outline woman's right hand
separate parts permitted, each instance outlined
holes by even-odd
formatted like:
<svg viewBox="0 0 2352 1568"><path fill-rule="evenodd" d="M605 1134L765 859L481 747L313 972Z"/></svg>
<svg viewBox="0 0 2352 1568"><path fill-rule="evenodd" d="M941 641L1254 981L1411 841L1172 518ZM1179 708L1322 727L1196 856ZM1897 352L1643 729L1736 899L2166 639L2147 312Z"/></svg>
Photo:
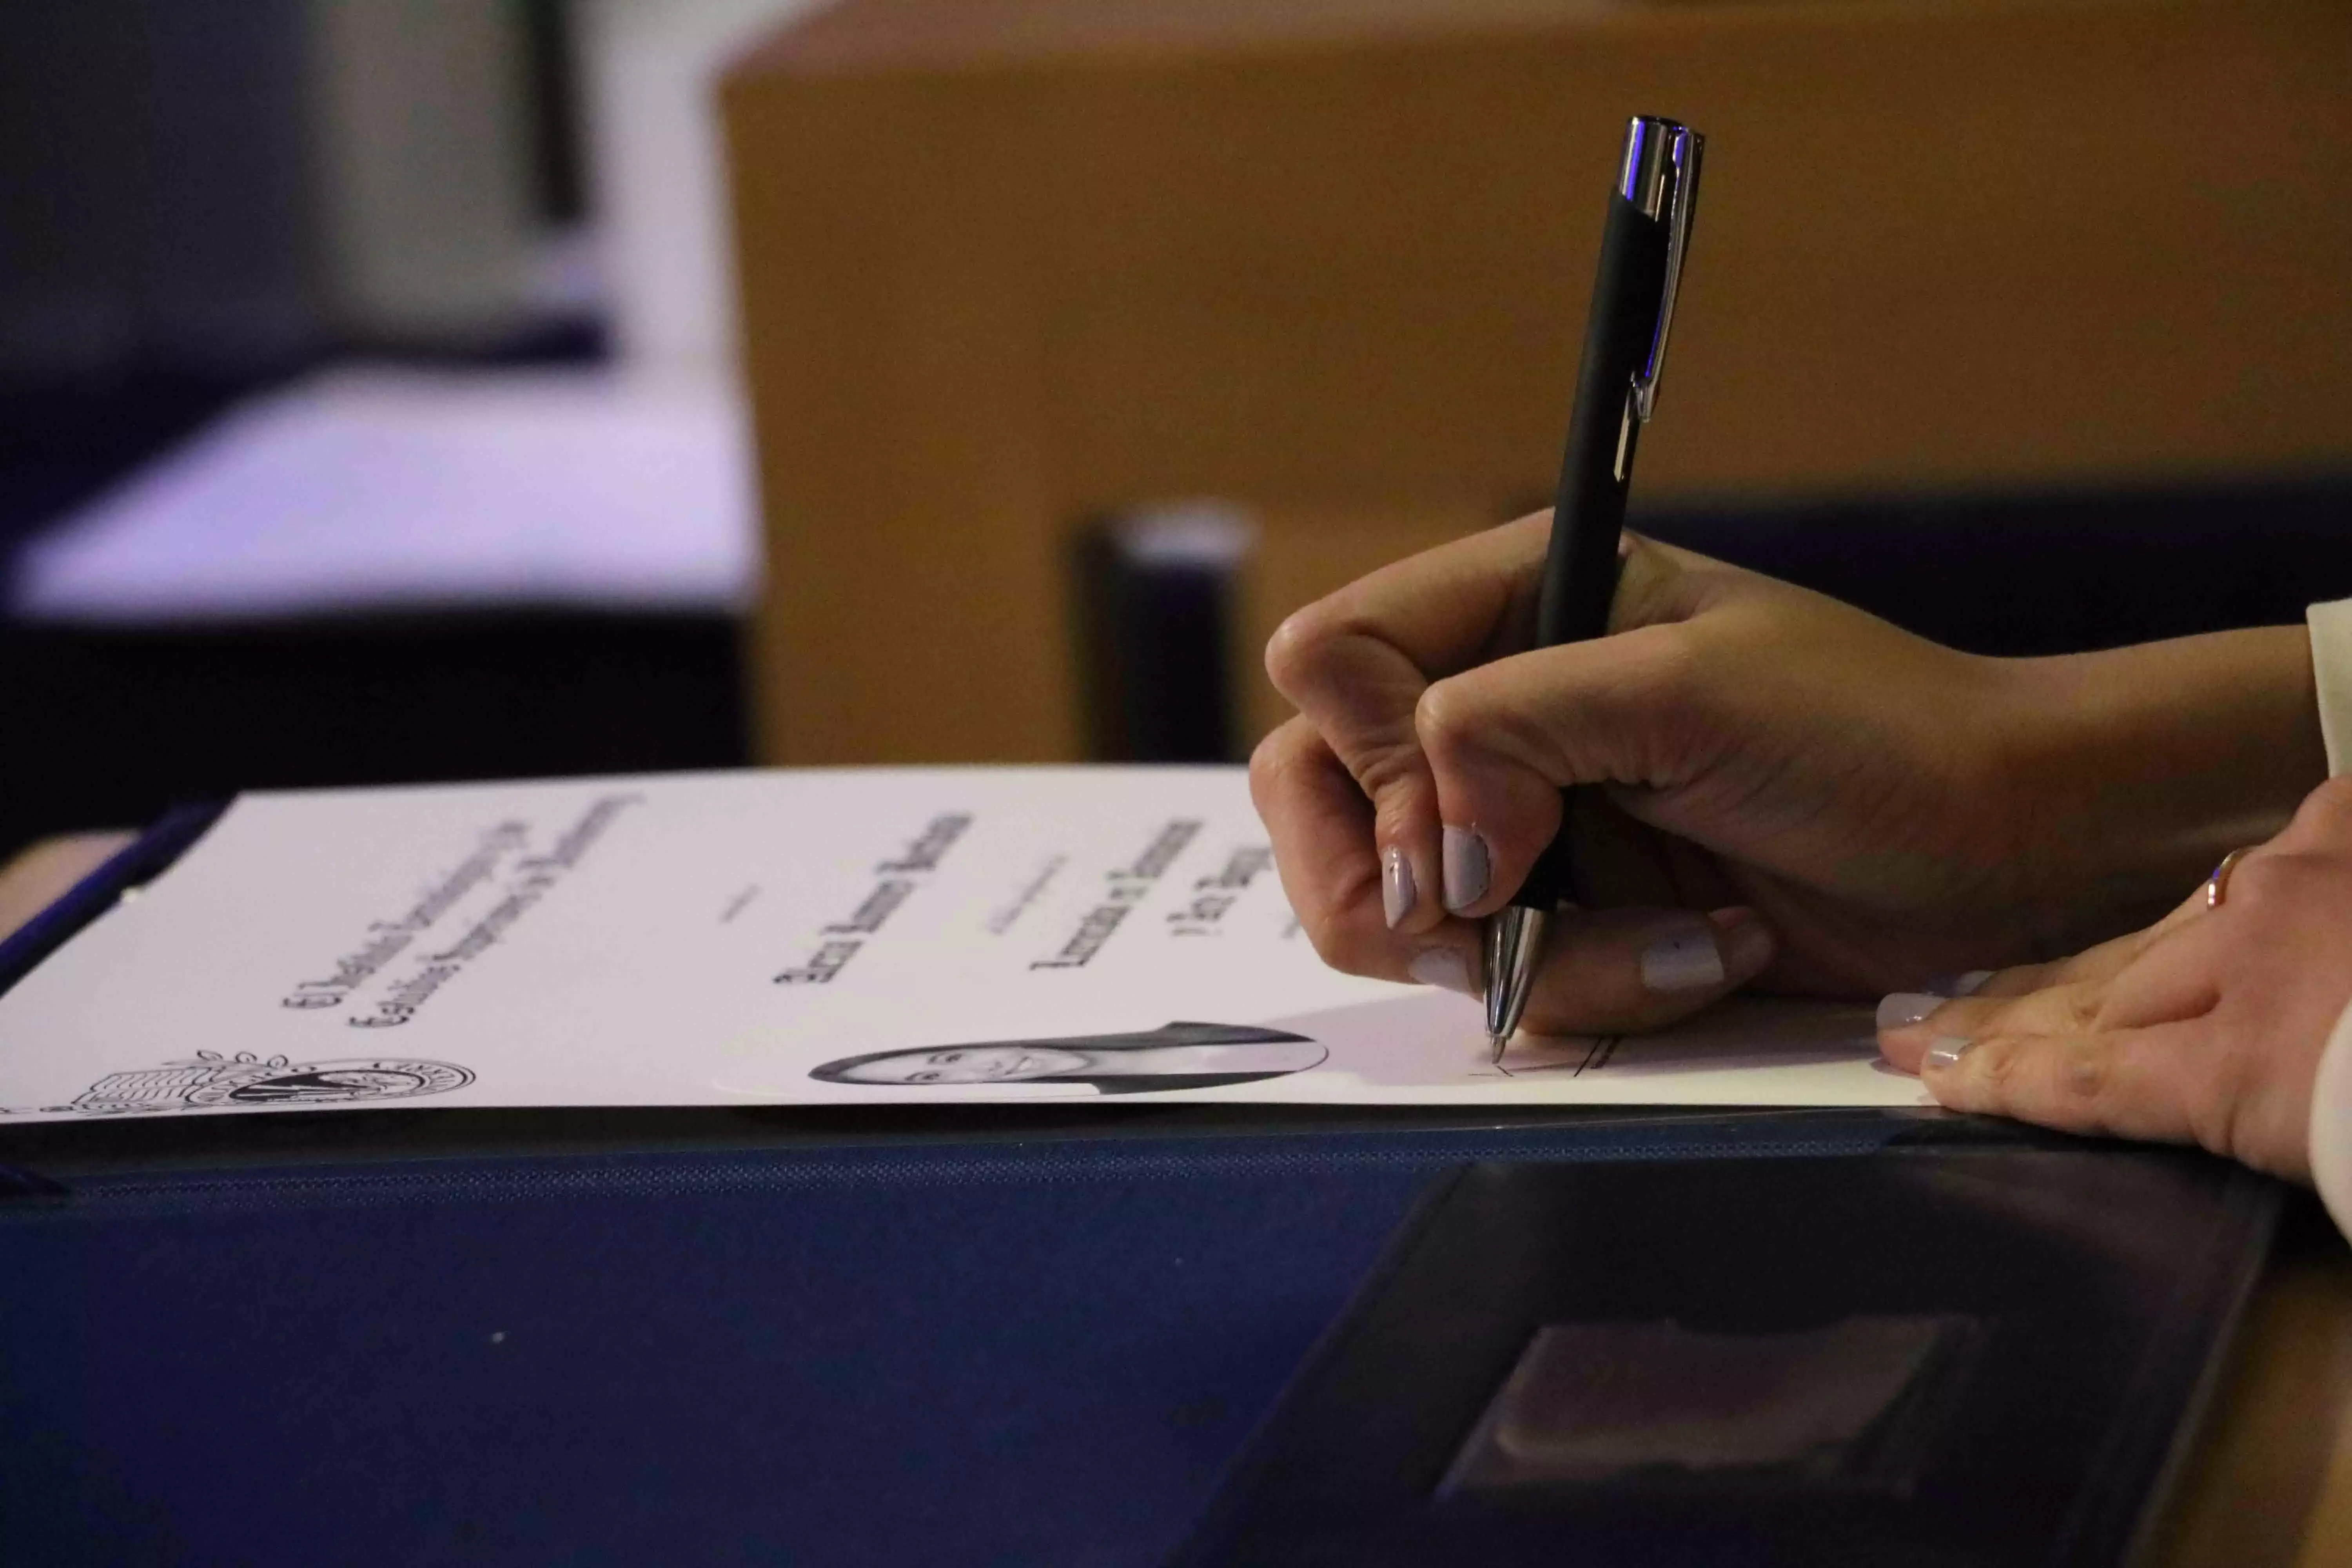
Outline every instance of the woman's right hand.
<svg viewBox="0 0 2352 1568"><path fill-rule="evenodd" d="M2049 957L2144 922L2230 847L2269 836L2325 773L2303 629L2273 628L2065 658L2003 661L1950 651L1831 599L1685 552L1630 537L1608 637L1525 653L1549 521L1537 515L1387 567L1291 616L1267 648L1268 673L1300 713L1258 747L1251 777L1290 900L1324 958L1352 972L1475 988L1478 920L1507 902L1559 824L1563 786L1596 785L1571 829L1583 909L1558 921L1527 1026L1548 1033L1649 1028L1677 1019L1750 980L1781 992L1872 998L1945 973Z"/></svg>
<svg viewBox="0 0 2352 1568"><path fill-rule="evenodd" d="M2284 834L2242 854L2161 922L2062 962L1997 972L1964 1000L1892 995L1880 1004L1882 1049L1892 1063L1922 1075L1935 1098L1948 1108L2009 1115L2065 1131L2200 1143L2212 1152L2287 1178L2310 1182L2315 1149L2312 1100L2330 1038L2352 999L2352 778L2337 778L2314 791ZM2339 1093L2322 1108L2331 1121L2352 1117Z"/></svg>

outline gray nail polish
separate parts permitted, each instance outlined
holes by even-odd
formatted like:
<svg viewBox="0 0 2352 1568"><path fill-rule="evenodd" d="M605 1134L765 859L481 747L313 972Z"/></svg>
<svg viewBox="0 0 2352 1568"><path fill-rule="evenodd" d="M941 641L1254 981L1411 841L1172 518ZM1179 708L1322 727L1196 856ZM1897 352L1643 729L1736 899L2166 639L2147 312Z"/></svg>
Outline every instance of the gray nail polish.
<svg viewBox="0 0 2352 1568"><path fill-rule="evenodd" d="M1943 995L1928 993L1896 992L1885 996L1877 1006L1875 1017L1876 1027L1882 1030L1901 1027L1918 1023L1937 1009L1947 998Z"/></svg>
<svg viewBox="0 0 2352 1568"><path fill-rule="evenodd" d="M1476 902L1486 892L1491 876L1490 856L1484 837L1474 829L1447 826L1443 828L1442 868L1444 900L1448 910L1457 912Z"/></svg>
<svg viewBox="0 0 2352 1568"><path fill-rule="evenodd" d="M1466 961L1460 952L1450 947L1438 947L1426 950L1416 955L1408 964L1408 972L1416 982L1467 994L1475 994Z"/></svg>
<svg viewBox="0 0 2352 1568"><path fill-rule="evenodd" d="M1411 914L1417 900L1417 888L1412 864L1399 848L1392 847L1385 851L1383 858L1383 908L1387 925L1393 930Z"/></svg>
<svg viewBox="0 0 2352 1568"><path fill-rule="evenodd" d="M1923 1070L1944 1070L1955 1068L1976 1043L1972 1040L1958 1037L1941 1037L1932 1043L1923 1060Z"/></svg>
<svg viewBox="0 0 2352 1568"><path fill-rule="evenodd" d="M1696 927L1680 931L1656 940L1644 949L1639 961L1643 984L1651 991L1667 993L1710 988L1722 984L1727 974L1713 927L1703 923Z"/></svg>

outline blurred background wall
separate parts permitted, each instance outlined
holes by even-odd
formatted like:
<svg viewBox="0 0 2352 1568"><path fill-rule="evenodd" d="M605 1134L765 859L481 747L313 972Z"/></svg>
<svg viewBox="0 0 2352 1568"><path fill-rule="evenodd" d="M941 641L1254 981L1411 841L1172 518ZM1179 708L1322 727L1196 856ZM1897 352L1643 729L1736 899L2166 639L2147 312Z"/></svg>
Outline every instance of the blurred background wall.
<svg viewBox="0 0 2352 1568"><path fill-rule="evenodd" d="M1382 561L1536 506L1551 487L1609 180L1628 115L1667 112L1708 133L1707 171L1657 420L1644 431L1635 521L1653 532L1834 589L1916 628L1991 652L2052 651L2300 616L2305 597L2352 591L2344 482L2352 455L2352 10L2316 0L1847 0L1835 4L1559 0L845 0L783 31L737 68L727 87L748 349L770 552L756 673L766 753L797 762L1133 755L1104 723L1091 675L1108 665L1230 670L1223 726L1235 752L1280 714L1255 653L1283 612ZM1057 616L1103 576L1087 527L1150 542L1134 521L1207 497L1255 527L1231 568L1229 657L1171 660L1151 616ZM1132 645L1113 658L1086 641L1108 623ZM1154 552L1128 550L1129 595Z"/></svg>
<svg viewBox="0 0 2352 1568"><path fill-rule="evenodd" d="M310 68L301 0L257 0L243 6L175 6L167 0L117 0L89 5L35 2L0 13L0 199L8 216L0 260L0 372L14 380L120 366L140 354L247 359L287 355L318 337L329 311L323 205L296 121L304 114Z"/></svg>
<svg viewBox="0 0 2352 1568"><path fill-rule="evenodd" d="M710 85L719 62L804 0L16 0L0 10L0 519L7 605L0 633L0 849L51 829L145 819L169 802L262 786L733 763L747 757L738 647L760 561L738 379L720 143Z"/></svg>
<svg viewBox="0 0 2352 1568"><path fill-rule="evenodd" d="M1689 284L1637 504L1649 531L1819 585L1963 647L2037 653L2289 617L2352 582L2352 11L2322 0L11 0L0 9L0 847L244 788L783 762L1235 758L1281 713L1256 650L1283 613L1369 567L1540 504L1566 412L1608 162L1627 112L1681 113L1715 137Z"/></svg>
<svg viewBox="0 0 2352 1568"><path fill-rule="evenodd" d="M483 342L548 306L541 247L583 215L561 6L411 4L402 0L27 0L0 14L0 192L10 218L0 258L0 374L17 379L178 362L223 370L272 367L357 340Z"/></svg>

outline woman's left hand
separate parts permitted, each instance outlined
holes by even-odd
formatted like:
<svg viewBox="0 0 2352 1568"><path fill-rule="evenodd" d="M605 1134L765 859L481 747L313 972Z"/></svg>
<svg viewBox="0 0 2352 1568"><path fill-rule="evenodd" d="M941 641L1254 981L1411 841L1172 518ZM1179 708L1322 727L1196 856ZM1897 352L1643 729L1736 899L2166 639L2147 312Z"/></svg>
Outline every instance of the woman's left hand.
<svg viewBox="0 0 2352 1568"><path fill-rule="evenodd" d="M2066 1131L2194 1143L2271 1173L2308 1182L2312 1090L2325 1045L2352 998L2352 778L2333 780L2310 795L2283 834L2237 858L2217 907L2202 888L2158 924L2056 963L2003 970L1959 1000L1897 994L1880 1005L1880 1048L1894 1065L1919 1072L1937 1101L1954 1109L2002 1114Z"/></svg>

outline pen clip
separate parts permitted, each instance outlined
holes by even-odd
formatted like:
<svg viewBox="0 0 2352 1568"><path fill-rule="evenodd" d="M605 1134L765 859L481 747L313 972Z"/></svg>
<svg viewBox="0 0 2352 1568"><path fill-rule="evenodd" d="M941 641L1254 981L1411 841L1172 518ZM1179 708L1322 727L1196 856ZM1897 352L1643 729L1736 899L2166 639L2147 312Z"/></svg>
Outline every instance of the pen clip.
<svg viewBox="0 0 2352 1568"><path fill-rule="evenodd" d="M1643 132L1654 126L1669 135L1664 172L1670 172L1671 190L1665 195L1664 217L1669 228L1665 275L1655 328L1647 359L1633 379L1632 404L1634 416L1644 424L1651 418L1678 291L1695 207L1704 140L1700 133L1673 121L1654 121L1636 123Z"/></svg>

